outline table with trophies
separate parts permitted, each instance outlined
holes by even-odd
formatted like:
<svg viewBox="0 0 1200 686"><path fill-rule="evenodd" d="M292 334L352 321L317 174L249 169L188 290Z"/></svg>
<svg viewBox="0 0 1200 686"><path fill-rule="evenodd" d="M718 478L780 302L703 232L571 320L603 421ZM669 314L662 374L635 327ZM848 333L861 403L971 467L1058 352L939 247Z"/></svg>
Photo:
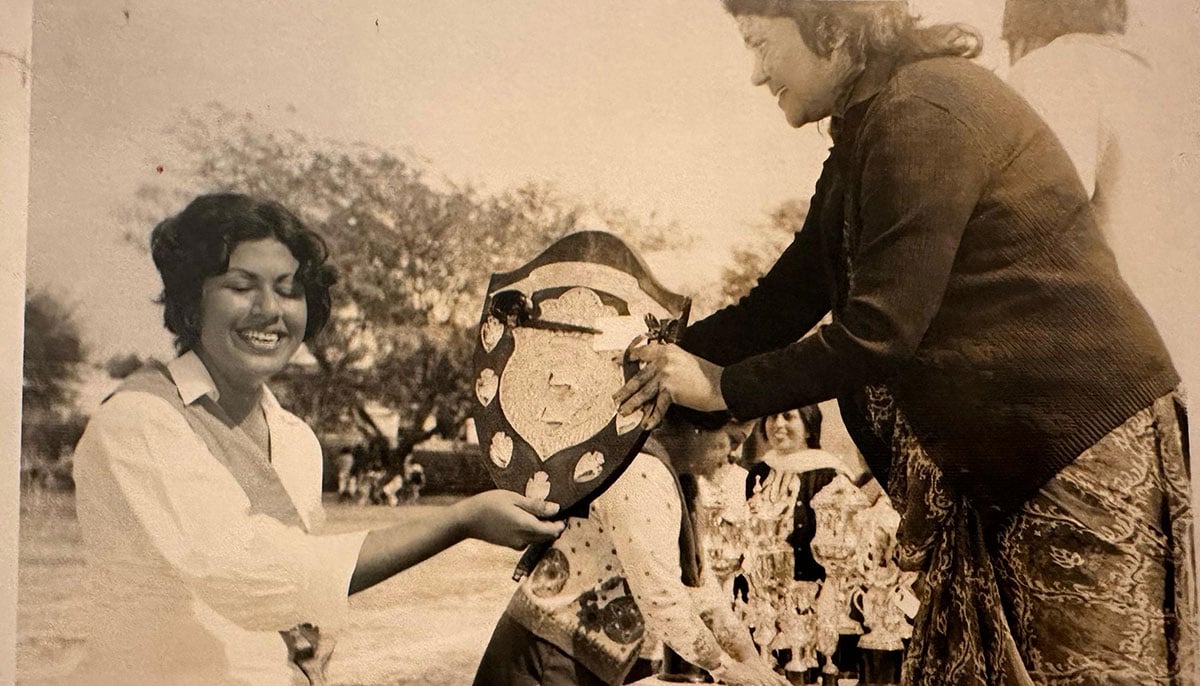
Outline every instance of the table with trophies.
<svg viewBox="0 0 1200 686"><path fill-rule="evenodd" d="M709 563L726 580L736 571L744 577L748 588L744 595L730 594L738 613L743 617L764 657L773 662L779 655L788 656L782 670L795 683L883 685L897 683L898 657L911 633L911 620L917 602L912 589L917 573L901 570L896 562L895 545L899 516L884 496L873 501L841 473L809 501L816 517L816 532L811 543L814 558L826 571L823 581L794 580L794 548L786 541L793 528L793 504L786 507L758 507L752 498L746 519L737 526L700 521L715 533L706 548ZM678 667L667 660L659 676L637 682L643 685L712 681L698 670ZM836 660L842 636L856 636L861 664L839 665Z"/></svg>

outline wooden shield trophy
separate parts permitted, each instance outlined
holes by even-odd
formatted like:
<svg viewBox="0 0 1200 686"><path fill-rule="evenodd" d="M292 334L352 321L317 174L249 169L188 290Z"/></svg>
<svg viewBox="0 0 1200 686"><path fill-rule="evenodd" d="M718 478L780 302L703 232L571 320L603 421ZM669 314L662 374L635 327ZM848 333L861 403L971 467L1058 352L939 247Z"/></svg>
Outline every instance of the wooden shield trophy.
<svg viewBox="0 0 1200 686"><path fill-rule="evenodd" d="M484 461L497 486L558 503L563 516L601 491L623 468L645 441L641 411L623 418L611 396L637 371L637 365L626 361L625 352L633 343L650 338L667 338L686 324L690 299L664 289L630 247L611 234L590 231L566 235L520 269L492 276L484 304L474 362L476 403L474 415Z"/></svg>

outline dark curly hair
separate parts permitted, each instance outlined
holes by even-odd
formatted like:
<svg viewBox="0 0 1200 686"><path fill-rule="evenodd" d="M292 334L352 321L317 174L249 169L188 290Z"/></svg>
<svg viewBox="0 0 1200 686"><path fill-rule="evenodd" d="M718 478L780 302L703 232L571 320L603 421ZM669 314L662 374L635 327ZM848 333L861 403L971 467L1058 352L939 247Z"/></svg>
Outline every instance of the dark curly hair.
<svg viewBox="0 0 1200 686"><path fill-rule="evenodd" d="M163 290L158 300L164 307L164 325L176 336L175 345L180 353L194 349L200 338L202 291L204 280L227 271L230 256L239 243L273 237L287 247L299 264L296 279L303 289L307 305L307 321L304 340L309 341L322 330L329 318L331 309L331 286L336 282L336 269L326 262L329 252L320 236L306 227L296 215L278 203L235 193L199 195L180 213L162 221L152 231L150 244L153 261L162 278Z"/></svg>
<svg viewBox="0 0 1200 686"><path fill-rule="evenodd" d="M823 58L829 58L838 44L846 45L853 67L853 73L838 95L840 99L850 93L855 82L870 60L879 57L910 61L933 57L948 56L974 58L982 52L982 38L977 30L964 24L940 24L925 26L908 10L907 3L893 0L723 0L724 7L733 16L789 17L796 23L802 40L813 53Z"/></svg>
<svg viewBox="0 0 1200 686"><path fill-rule="evenodd" d="M940 24L925 26L908 11L907 3L893 0L723 0L724 7L733 16L755 15L769 17L789 17L795 21L808 48L821 57L828 57L839 39L845 39L855 57L864 58L871 53L910 59L939 56L977 57L982 49L982 38L977 30L964 24Z"/></svg>

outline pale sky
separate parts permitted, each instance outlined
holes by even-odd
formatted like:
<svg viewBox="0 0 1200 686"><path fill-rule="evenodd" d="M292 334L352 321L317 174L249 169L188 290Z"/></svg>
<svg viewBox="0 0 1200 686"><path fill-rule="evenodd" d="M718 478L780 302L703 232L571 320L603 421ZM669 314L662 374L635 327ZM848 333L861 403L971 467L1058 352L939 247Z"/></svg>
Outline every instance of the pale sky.
<svg viewBox="0 0 1200 686"><path fill-rule="evenodd" d="M498 191L532 180L550 181L565 193L677 222L698 239L696 253L647 256L666 284L686 293L716 278L731 246L780 201L809 196L828 143L817 127L790 130L766 90L750 86L750 56L718 0L495 0L479 2L421 0L332 3L322 0L87 0L40 0L35 3L32 167L28 247L29 283L59 292L75 304L96 361L122 351L169 356L171 347L153 299L160 286L148 256L121 242L121 211L133 205L133 189L155 178L158 164L172 174L174 149L166 131L182 108L197 111L210 101L253 114L267 125L295 129L313 137L356 140L418 155L444 177ZM928 19L966 21L985 35L983 63L1003 73L1007 53L998 40L1001 0L926 0L913 3ZM1163 35L1149 30L1135 6L1134 34Z"/></svg>

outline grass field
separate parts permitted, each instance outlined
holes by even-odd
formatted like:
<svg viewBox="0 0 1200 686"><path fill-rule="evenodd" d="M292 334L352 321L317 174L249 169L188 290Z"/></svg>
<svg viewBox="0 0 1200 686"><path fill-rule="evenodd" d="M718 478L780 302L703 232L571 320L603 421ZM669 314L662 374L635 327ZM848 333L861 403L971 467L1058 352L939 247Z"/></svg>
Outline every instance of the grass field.
<svg viewBox="0 0 1200 686"><path fill-rule="evenodd" d="M345 686L396 684L429 686L469 684L493 627L515 586L509 577L519 555L514 551L469 541L351 599L350 625L340 638L329 672L332 683ZM88 611L76 594L84 573L79 529L70 493L27 492L23 495L19 559L17 668L18 684L43 684L68 671L82 653L80 626ZM438 504L392 508L343 505L327 499L328 532L380 527L393 523L417 521Z"/></svg>

